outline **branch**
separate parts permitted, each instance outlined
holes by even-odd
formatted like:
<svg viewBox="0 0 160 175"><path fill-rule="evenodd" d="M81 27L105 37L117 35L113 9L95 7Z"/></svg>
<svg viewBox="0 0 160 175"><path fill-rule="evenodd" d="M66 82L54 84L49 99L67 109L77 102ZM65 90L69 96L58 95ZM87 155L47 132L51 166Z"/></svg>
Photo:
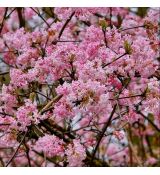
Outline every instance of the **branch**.
<svg viewBox="0 0 160 175"><path fill-rule="evenodd" d="M51 100L51 99L42 93L38 91L34 90L36 91L32 91L46 98L47 100Z"/></svg>
<svg viewBox="0 0 160 175"><path fill-rule="evenodd" d="M11 158L5 166L6 167L10 164L15 157L18 151L24 140L27 134L27 132L26 132L23 137L17 148L15 152Z"/></svg>
<svg viewBox="0 0 160 175"><path fill-rule="evenodd" d="M55 158L52 158L46 157L47 160L53 163L58 167L60 167L62 166L58 164L54 159ZM40 153L35 150L32 151L34 152L38 155L44 158L44 154L42 153Z"/></svg>
<svg viewBox="0 0 160 175"><path fill-rule="evenodd" d="M25 21L22 15L22 9L24 8L17 8L17 10L19 21L19 25L20 29L21 27L25 27Z"/></svg>
<svg viewBox="0 0 160 175"><path fill-rule="evenodd" d="M0 35L1 34L4 24L7 14L8 8L9 7L5 8L5 11L1 25L0 31Z"/></svg>
<svg viewBox="0 0 160 175"><path fill-rule="evenodd" d="M50 26L46 20L44 19L42 15L33 8L31 7L32 10L45 22L48 27L49 29L50 27Z"/></svg>
<svg viewBox="0 0 160 175"><path fill-rule="evenodd" d="M9 73L8 71L6 72L0 72L0 76L3 75L5 75Z"/></svg>
<svg viewBox="0 0 160 175"><path fill-rule="evenodd" d="M136 26L123 29L119 30L121 31L124 31L132 29L141 28L145 27L145 25L140 25L142 26Z"/></svg>
<svg viewBox="0 0 160 175"><path fill-rule="evenodd" d="M110 50L116 54L117 54L117 52L111 49L108 45L106 37L106 28L104 29L102 28L103 33L104 37L104 41L106 48L110 49Z"/></svg>
<svg viewBox="0 0 160 175"><path fill-rule="evenodd" d="M142 163L139 159L134 149L134 147L131 141L131 140L127 134L128 141L128 145L132 152L134 157L135 157L136 161L140 167L142 167ZM127 133L127 132L126 131L126 133Z"/></svg>
<svg viewBox="0 0 160 175"><path fill-rule="evenodd" d="M139 113L144 119L148 120L148 121L160 134L160 129L151 121L153 120L151 120L140 111L136 111L138 115Z"/></svg>
<svg viewBox="0 0 160 175"><path fill-rule="evenodd" d="M122 57L128 54L126 53L123 54L117 58L110 62L103 65L102 68L104 68L109 65L116 61Z"/></svg>
<svg viewBox="0 0 160 175"><path fill-rule="evenodd" d="M95 157L93 161L92 158L92 156L89 152L87 152L87 156L85 160L82 162L86 163L84 164L92 167L109 167L109 164L106 162L100 159L96 158ZM92 162L91 161L92 159Z"/></svg>
<svg viewBox="0 0 160 175"><path fill-rule="evenodd" d="M113 98L108 99L110 100L116 100L129 98L140 97L142 97L142 94L137 94L139 95L134 95L121 97L115 99Z"/></svg>
<svg viewBox="0 0 160 175"><path fill-rule="evenodd" d="M62 95L59 95L57 96L50 101L44 106L40 112L40 114L44 114L43 113L48 111L49 107L54 103L61 99L62 97Z"/></svg>
<svg viewBox="0 0 160 175"><path fill-rule="evenodd" d="M29 155L29 149L26 143L24 143L24 145L26 149L26 154L28 162L28 166L31 167L31 161Z"/></svg>
<svg viewBox="0 0 160 175"><path fill-rule="evenodd" d="M58 38L60 39L66 27L71 20L75 13L75 11L73 12L72 13L68 19L67 19L62 28L60 31Z"/></svg>
<svg viewBox="0 0 160 175"><path fill-rule="evenodd" d="M99 146L102 139L104 135L104 134L108 127L115 112L116 108L117 105L114 105L113 109L109 118L106 123L103 127L102 131L99 136L96 146L92 155L91 162L92 163L94 158Z"/></svg>

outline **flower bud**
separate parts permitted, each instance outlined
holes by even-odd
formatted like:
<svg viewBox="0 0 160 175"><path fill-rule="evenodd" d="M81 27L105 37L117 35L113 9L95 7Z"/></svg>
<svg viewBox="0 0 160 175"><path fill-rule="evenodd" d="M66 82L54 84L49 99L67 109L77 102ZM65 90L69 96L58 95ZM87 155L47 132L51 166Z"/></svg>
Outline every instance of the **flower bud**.
<svg viewBox="0 0 160 175"><path fill-rule="evenodd" d="M101 19L103 20L99 20L99 24L102 28L104 31L106 29L108 25L106 21L107 20Z"/></svg>
<svg viewBox="0 0 160 175"><path fill-rule="evenodd" d="M127 41L124 42L124 47L126 54L127 54L131 55L132 51L131 44Z"/></svg>

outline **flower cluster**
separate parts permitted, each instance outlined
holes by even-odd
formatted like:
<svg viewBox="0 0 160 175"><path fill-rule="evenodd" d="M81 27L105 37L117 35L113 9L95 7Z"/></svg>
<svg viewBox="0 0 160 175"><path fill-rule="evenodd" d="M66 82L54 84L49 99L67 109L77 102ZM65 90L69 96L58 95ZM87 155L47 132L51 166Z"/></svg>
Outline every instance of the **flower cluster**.
<svg viewBox="0 0 160 175"><path fill-rule="evenodd" d="M83 166L83 165L82 161L86 158L86 154L85 149L81 144L79 140L75 140L74 139L73 144L69 144L65 152L67 156L67 160L69 164L68 166Z"/></svg>
<svg viewBox="0 0 160 175"><path fill-rule="evenodd" d="M50 157L59 156L63 156L64 154L64 148L63 144L64 145L63 141L58 138L59 137L48 135L46 135L38 139L38 141L37 141L35 146L34 147L35 150L41 153L45 154L45 156Z"/></svg>
<svg viewBox="0 0 160 175"><path fill-rule="evenodd" d="M50 8L46 7L44 8L0 8L0 119L0 166L147 166L159 166L159 159L158 155L159 147L158 143L160 128L160 113L159 106L160 94L159 83L160 77L159 60L159 48L160 44L158 31L159 17L159 10L156 8L111 8Z"/></svg>

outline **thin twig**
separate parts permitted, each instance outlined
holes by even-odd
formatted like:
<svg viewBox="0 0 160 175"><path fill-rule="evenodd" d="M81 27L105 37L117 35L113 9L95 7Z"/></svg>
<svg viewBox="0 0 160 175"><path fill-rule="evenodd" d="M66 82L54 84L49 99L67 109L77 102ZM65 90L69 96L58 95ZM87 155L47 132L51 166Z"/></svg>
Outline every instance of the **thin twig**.
<svg viewBox="0 0 160 175"><path fill-rule="evenodd" d="M36 91L32 91L34 92L41 95L42 96L49 100L51 100L51 99L42 93L38 91L34 90Z"/></svg>
<svg viewBox="0 0 160 175"><path fill-rule="evenodd" d="M8 71L6 72L0 72L0 75L5 75L9 73Z"/></svg>
<svg viewBox="0 0 160 175"><path fill-rule="evenodd" d="M127 135L127 131L126 133L128 141L128 145L132 152L134 157L135 157L135 159L139 166L142 167L142 164L137 155L134 149L134 147L128 134Z"/></svg>
<svg viewBox="0 0 160 175"><path fill-rule="evenodd" d="M138 97L142 97L142 95L140 94L136 95L133 95L129 96L121 97L114 99L112 98L108 100L115 100L118 99L116 100L122 99L131 98Z"/></svg>
<svg viewBox="0 0 160 175"><path fill-rule="evenodd" d="M8 6L7 8L6 6L5 11L1 25L0 30L0 34L1 34L4 24L8 10Z"/></svg>
<svg viewBox="0 0 160 175"><path fill-rule="evenodd" d="M48 27L49 29L50 27L50 26L46 20L44 19L42 15L33 8L31 7L32 10L45 22Z"/></svg>
<svg viewBox="0 0 160 175"><path fill-rule="evenodd" d="M113 109L109 118L106 123L103 127L102 131L99 136L97 143L92 155L91 162L92 163L94 158L99 146L102 139L104 135L104 134L108 127L115 112L116 108L117 105L114 105Z"/></svg>
<svg viewBox="0 0 160 175"><path fill-rule="evenodd" d="M47 103L44 107L40 112L42 114L47 111L52 104L56 102L62 98L62 95L59 95L57 96Z"/></svg>
<svg viewBox="0 0 160 175"><path fill-rule="evenodd" d="M159 127L155 125L152 121L153 120L151 120L140 111L137 111L136 110L137 114L139 114L151 124L160 134L160 129L158 128Z"/></svg>
<svg viewBox="0 0 160 175"><path fill-rule="evenodd" d="M75 11L73 12L72 13L68 19L66 21L60 31L59 34L58 38L60 39L66 27L71 20L75 13Z"/></svg>
<svg viewBox="0 0 160 175"><path fill-rule="evenodd" d="M123 54L117 58L110 62L103 65L102 68L104 68L109 65L116 61L122 57L128 54L126 53Z"/></svg>
<svg viewBox="0 0 160 175"><path fill-rule="evenodd" d="M26 149L26 154L28 161L28 166L31 167L31 161L29 155L29 149L26 143L24 145Z"/></svg>
<svg viewBox="0 0 160 175"><path fill-rule="evenodd" d="M140 25L142 26L136 26L123 29L119 30L121 31L124 31L132 29L141 28L145 27L145 25Z"/></svg>
<svg viewBox="0 0 160 175"><path fill-rule="evenodd" d="M9 18L12 13L17 9L15 8L5 17L8 18Z"/></svg>
<svg viewBox="0 0 160 175"><path fill-rule="evenodd" d="M117 52L111 49L108 45L108 43L106 37L106 29L102 29L104 37L104 41L106 48L110 49L110 50L116 54L117 54Z"/></svg>
<svg viewBox="0 0 160 175"><path fill-rule="evenodd" d="M8 162L5 166L6 167L12 162L15 157L17 153L25 138L27 134L27 132L26 132L23 137L17 148L15 152L12 156Z"/></svg>

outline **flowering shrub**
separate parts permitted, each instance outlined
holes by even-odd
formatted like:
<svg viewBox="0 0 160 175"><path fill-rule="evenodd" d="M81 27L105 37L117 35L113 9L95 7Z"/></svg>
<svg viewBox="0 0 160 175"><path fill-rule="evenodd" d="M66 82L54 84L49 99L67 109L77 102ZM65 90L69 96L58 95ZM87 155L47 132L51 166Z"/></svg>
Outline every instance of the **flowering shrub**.
<svg viewBox="0 0 160 175"><path fill-rule="evenodd" d="M158 31L159 15L159 8L106 8L0 8L0 88L0 166L160 166L160 158L159 154L160 142L160 110L159 106L160 92L159 83L160 77L159 60L159 48L160 44Z"/></svg>

